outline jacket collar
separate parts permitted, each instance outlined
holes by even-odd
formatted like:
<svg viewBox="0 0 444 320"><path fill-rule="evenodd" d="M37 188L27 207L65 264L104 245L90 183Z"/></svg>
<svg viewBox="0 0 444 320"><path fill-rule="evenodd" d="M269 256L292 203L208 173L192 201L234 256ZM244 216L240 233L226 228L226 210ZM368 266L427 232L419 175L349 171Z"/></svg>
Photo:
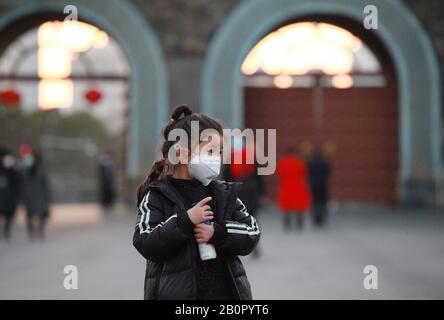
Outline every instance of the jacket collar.
<svg viewBox="0 0 444 320"><path fill-rule="evenodd" d="M236 200L242 186L242 182L229 182L217 180L213 180L209 185L215 198L216 202L216 206L219 212L218 216L221 220L225 220L226 214L235 206Z"/></svg>
<svg viewBox="0 0 444 320"><path fill-rule="evenodd" d="M231 209L235 205L235 201L239 193L242 186L242 182L229 182L218 180L214 180L208 185L214 197L219 217L224 217L227 210ZM150 188L154 188L159 190L163 194L170 200L174 203L178 205L183 209L183 204L177 190L174 187L169 179L165 179L163 180L154 182L150 184Z"/></svg>
<svg viewBox="0 0 444 320"><path fill-rule="evenodd" d="M169 179L165 179L163 180L154 182L150 184L150 188L157 189L172 202L177 204L183 207L183 204L181 200L180 196L177 191L174 187Z"/></svg>

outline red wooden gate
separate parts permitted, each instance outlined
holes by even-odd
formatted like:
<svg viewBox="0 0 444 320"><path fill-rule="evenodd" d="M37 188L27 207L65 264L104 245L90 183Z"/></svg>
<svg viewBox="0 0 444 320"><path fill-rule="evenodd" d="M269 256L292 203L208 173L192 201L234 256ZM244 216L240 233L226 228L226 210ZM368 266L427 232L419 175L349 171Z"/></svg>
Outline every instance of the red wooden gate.
<svg viewBox="0 0 444 320"><path fill-rule="evenodd" d="M245 113L246 127L255 129L260 128L277 128L277 159L291 146L297 151L303 142L314 143L316 137L335 146L335 151L330 157L332 167L331 188L331 198L340 201L363 201L389 203L395 203L397 198L396 185L398 170L398 105L397 92L394 86L385 87L361 87L346 89L322 88L322 111L319 117L315 117L313 88L292 88L288 89L245 87ZM266 177L267 192L272 196L275 190L275 177Z"/></svg>

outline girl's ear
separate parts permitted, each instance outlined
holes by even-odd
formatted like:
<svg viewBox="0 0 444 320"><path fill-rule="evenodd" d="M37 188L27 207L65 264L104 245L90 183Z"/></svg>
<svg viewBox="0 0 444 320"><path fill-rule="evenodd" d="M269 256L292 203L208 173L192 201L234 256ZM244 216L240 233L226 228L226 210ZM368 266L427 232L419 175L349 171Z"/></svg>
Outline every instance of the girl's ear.
<svg viewBox="0 0 444 320"><path fill-rule="evenodd" d="M175 155L179 163L184 164L188 164L189 158L189 153L187 149L183 147L182 147L178 144L177 144L174 146L175 150Z"/></svg>
<svg viewBox="0 0 444 320"><path fill-rule="evenodd" d="M181 151L178 145L177 144L174 146L176 158L180 158L181 152Z"/></svg>

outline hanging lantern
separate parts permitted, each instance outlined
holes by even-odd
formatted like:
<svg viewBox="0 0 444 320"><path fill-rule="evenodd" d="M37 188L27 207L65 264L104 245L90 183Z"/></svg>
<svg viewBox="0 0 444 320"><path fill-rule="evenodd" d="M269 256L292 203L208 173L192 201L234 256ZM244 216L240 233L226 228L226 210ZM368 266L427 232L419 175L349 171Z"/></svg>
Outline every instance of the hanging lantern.
<svg viewBox="0 0 444 320"><path fill-rule="evenodd" d="M13 108L17 106L20 102L21 98L20 93L14 89L8 89L0 91L0 103L4 105L5 107L9 108Z"/></svg>
<svg viewBox="0 0 444 320"><path fill-rule="evenodd" d="M94 104L98 103L102 98L102 92L96 89L90 89L84 94L85 98L89 103Z"/></svg>

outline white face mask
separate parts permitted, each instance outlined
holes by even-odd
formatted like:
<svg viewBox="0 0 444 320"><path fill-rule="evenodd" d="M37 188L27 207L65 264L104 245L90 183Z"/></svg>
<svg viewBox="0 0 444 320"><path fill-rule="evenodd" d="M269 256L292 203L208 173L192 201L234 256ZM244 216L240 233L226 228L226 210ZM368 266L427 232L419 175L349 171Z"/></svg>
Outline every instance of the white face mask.
<svg viewBox="0 0 444 320"><path fill-rule="evenodd" d="M213 155L203 154L199 155L193 156L189 164L188 163L188 168L190 175L201 182L205 187L220 174L221 158L219 155Z"/></svg>

